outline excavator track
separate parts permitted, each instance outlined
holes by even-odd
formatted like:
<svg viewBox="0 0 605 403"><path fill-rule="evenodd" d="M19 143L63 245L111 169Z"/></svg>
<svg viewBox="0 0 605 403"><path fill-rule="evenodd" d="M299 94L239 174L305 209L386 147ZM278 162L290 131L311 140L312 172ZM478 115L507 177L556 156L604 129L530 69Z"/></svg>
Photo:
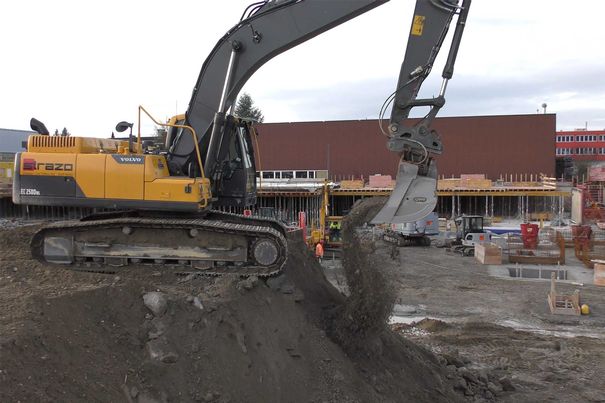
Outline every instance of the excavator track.
<svg viewBox="0 0 605 403"><path fill-rule="evenodd" d="M43 262L69 265L73 270L102 273L118 273L121 267L134 264L178 269L184 273L197 273L210 276L231 275L268 277L279 273L287 260L287 245L284 226L276 220L261 218L252 218L234 214L212 211L201 217L164 217L125 215L90 217L79 220L53 223L37 232L31 240L32 256Z"/></svg>
<svg viewBox="0 0 605 403"><path fill-rule="evenodd" d="M416 246L430 246L431 242L430 237L424 236L406 237L400 234L396 233L392 231L388 231L384 233L383 238L384 241L395 245L399 247Z"/></svg>

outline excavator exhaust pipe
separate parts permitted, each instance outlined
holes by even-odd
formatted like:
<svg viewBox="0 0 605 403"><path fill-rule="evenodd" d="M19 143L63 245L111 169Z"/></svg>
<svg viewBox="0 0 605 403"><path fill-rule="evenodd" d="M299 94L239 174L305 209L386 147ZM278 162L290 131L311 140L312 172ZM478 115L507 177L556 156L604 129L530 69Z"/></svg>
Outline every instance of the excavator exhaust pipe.
<svg viewBox="0 0 605 403"><path fill-rule="evenodd" d="M420 175L418 165L403 161L404 159L400 160L395 186L388 200L384 206L370 223L375 225L387 223L388 224L400 224L418 221L424 218L433 211L437 203L436 189L437 187L436 162L432 161L428 169L427 175Z"/></svg>

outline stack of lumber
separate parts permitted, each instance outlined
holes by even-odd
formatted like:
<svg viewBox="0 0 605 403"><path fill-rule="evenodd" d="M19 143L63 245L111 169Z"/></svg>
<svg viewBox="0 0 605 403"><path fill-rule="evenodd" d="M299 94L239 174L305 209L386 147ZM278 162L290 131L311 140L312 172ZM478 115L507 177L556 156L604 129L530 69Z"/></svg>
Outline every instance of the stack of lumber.
<svg viewBox="0 0 605 403"><path fill-rule="evenodd" d="M492 187L492 180L486 179L484 174L464 174L459 178L443 179L439 179L437 188L440 190L457 189L461 188L466 189L487 189Z"/></svg>
<svg viewBox="0 0 605 403"><path fill-rule="evenodd" d="M371 175L370 174L369 179L368 187L373 188L393 188L394 186L394 182L391 176L392 175Z"/></svg>
<svg viewBox="0 0 605 403"><path fill-rule="evenodd" d="M344 180L340 181L340 188L343 189L362 189L364 186L364 181L362 180Z"/></svg>

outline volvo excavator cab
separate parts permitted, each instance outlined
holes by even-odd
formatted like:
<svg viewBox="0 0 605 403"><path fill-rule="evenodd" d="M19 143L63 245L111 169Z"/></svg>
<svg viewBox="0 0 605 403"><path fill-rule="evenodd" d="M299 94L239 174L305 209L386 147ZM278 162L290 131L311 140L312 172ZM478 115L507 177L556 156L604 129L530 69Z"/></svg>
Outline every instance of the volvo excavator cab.
<svg viewBox="0 0 605 403"><path fill-rule="evenodd" d="M193 138L187 128L177 127L185 124L185 115L174 116L168 123L168 127L165 146L168 151L167 160L169 172L172 176L186 175L192 178L198 177L204 172L208 172L212 177L212 188L213 202L215 206L245 207L256 204L256 167L253 143L256 132L253 126L253 122L230 115L225 116L220 133L222 140L217 152L211 155L204 154L201 159L201 166L194 152L190 153L189 158L185 159L175 151L180 144L187 143L191 149L195 147ZM199 148L203 150L208 148L209 135L200 140ZM208 158L212 158L214 170L209 173L208 168Z"/></svg>

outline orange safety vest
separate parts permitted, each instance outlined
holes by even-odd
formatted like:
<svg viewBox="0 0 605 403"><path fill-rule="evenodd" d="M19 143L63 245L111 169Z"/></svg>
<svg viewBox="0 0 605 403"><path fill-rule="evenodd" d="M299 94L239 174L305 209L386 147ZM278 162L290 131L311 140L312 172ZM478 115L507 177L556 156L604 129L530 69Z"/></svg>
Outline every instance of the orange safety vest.
<svg viewBox="0 0 605 403"><path fill-rule="evenodd" d="M324 251L323 246L321 243L317 243L315 250L315 256L318 257L322 258L324 254Z"/></svg>

